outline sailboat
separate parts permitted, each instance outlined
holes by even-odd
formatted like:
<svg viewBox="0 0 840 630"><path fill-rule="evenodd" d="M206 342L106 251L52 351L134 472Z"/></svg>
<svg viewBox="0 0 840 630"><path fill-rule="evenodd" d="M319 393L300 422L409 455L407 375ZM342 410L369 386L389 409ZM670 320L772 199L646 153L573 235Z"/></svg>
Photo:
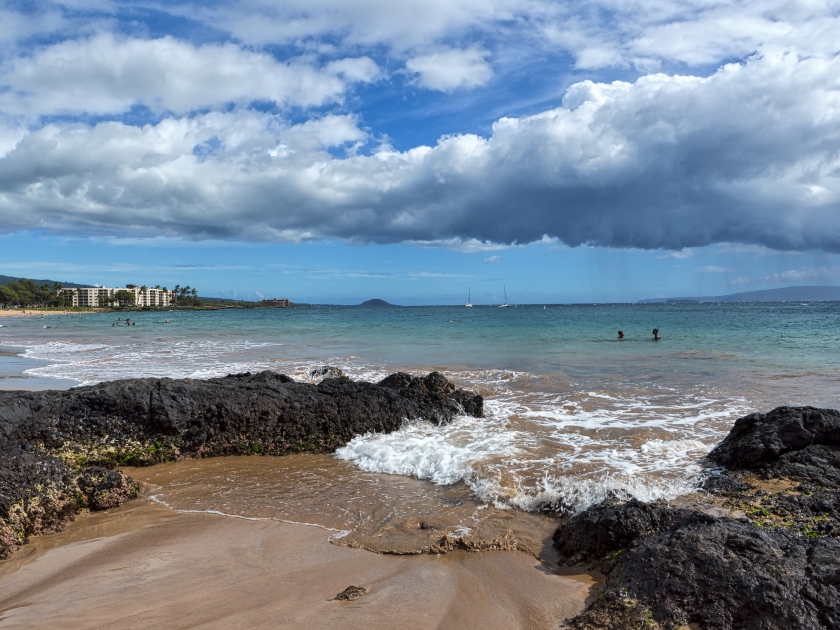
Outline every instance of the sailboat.
<svg viewBox="0 0 840 630"><path fill-rule="evenodd" d="M507 301L506 291L506 287L504 287L504 292L505 298L504 303L499 306L503 308L505 307L509 307L511 306Z"/></svg>
<svg viewBox="0 0 840 630"><path fill-rule="evenodd" d="M468 300L466 304L464 306L470 308L474 306L471 303L471 289L468 289Z"/></svg>

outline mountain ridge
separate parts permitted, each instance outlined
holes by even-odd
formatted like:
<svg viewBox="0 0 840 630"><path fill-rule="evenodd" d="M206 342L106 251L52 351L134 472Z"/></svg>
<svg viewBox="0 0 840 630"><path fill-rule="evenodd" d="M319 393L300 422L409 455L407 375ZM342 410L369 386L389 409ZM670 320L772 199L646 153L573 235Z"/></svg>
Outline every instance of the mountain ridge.
<svg viewBox="0 0 840 630"><path fill-rule="evenodd" d="M820 286L798 286L742 292L717 296L659 298L639 299L638 303L710 302L772 302L795 301L840 301L840 286L822 285Z"/></svg>

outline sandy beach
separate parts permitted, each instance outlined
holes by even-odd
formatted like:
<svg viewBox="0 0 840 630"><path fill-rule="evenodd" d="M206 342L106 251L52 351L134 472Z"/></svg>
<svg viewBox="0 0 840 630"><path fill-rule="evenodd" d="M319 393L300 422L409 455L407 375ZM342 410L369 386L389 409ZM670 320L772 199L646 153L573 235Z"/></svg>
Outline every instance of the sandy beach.
<svg viewBox="0 0 840 630"><path fill-rule="evenodd" d="M187 628L483 628L554 628L581 611L595 583L590 575L559 576L526 553L514 551L460 552L438 555L393 556L332 545L324 529L269 520L250 520L210 514L178 513L141 497L107 513L82 515L63 532L37 538L0 564L0 628L71 627L75 628L144 627ZM367 594L354 601L334 601L334 597L350 585L366 588Z"/></svg>
<svg viewBox="0 0 840 630"><path fill-rule="evenodd" d="M60 310L62 311L49 310L27 309L0 309L0 317L30 316L51 315L63 315L70 314L72 311Z"/></svg>

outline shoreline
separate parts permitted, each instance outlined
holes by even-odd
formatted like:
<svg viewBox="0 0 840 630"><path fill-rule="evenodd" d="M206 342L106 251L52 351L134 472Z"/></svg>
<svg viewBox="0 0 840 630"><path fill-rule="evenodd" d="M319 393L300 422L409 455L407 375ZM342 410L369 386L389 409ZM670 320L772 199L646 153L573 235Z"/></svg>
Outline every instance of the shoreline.
<svg viewBox="0 0 840 630"><path fill-rule="evenodd" d="M505 615L503 627L555 627L562 622L580 630L652 630L694 623L716 627L780 629L803 617L809 630L837 627L840 593L835 581L840 542L840 411L810 407L782 407L742 416L705 459L719 467L703 483L704 494L674 502L606 499L578 513L547 505L541 518L550 518L553 535L541 525L519 528L487 505L475 506L456 490L418 500L405 480L396 494L382 472L351 478L321 461L302 463L294 457L320 458L365 432L392 433L411 418L427 420L428 428L441 432L458 415L483 416L483 396L458 388L437 371L420 378L397 372L374 384L341 377L303 384L277 372L241 373L209 381L138 379L106 383L73 392L3 394L0 414L6 439L0 455L4 524L0 529L0 544L11 561L0 568L44 586L45 602L65 602L60 614L73 609L81 591L87 604L113 589L89 571L126 572L146 597L170 602L172 612L222 606L207 622L232 616L249 626L265 620L248 617L255 607L291 618L308 607L334 622L325 604L349 587L384 593L383 571L410 593L409 610L415 611L417 590L445 616L415 617L387 608L363 607L381 616L357 626L457 627L493 624ZM30 552L10 553L30 536L59 531L85 509L108 512L79 522L126 522L125 513L146 514L148 520L93 539L73 525L40 557L41 536ZM565 591L534 597L544 589L532 570L557 578L561 563L575 576L596 570L605 575L604 590L593 600L591 572L584 601L568 602ZM335 576L343 560L323 545L376 552L390 559L390 568L370 565L370 556L347 556L348 579L362 574L371 588L355 579L328 598L322 591L324 580L311 565L328 565ZM279 583L309 584L304 592L265 599L265 592L238 591L229 585L251 584L257 574ZM133 501L143 483L151 484L161 505ZM33 602L4 598L0 613L29 609ZM557 617L558 600L578 610L571 616ZM443 582L449 583L440 601L428 595ZM282 455L287 458L228 458L223 455ZM129 464L144 467L128 475L115 468ZM141 603L134 609L138 619L151 614ZM292 535L288 526L318 531ZM44 604L42 617L60 613ZM159 508L177 511L165 519ZM488 622L481 615L496 607ZM40 592L24 583L24 593ZM328 540L347 530L347 538ZM257 469L271 468L268 478Z"/></svg>
<svg viewBox="0 0 840 630"><path fill-rule="evenodd" d="M254 521L211 514L184 514L139 497L107 512L82 515L63 532L39 537L0 564L0 622L23 626L61 624L84 629L136 622L147 626L162 622L168 627L278 627L313 628L333 627L358 628L554 628L580 613L599 590L596 578L584 572L554 571L520 551L451 552L441 555L394 556L330 544L324 529L269 520ZM351 585L364 588L367 593L354 601L334 601L335 596Z"/></svg>
<svg viewBox="0 0 840 630"><path fill-rule="evenodd" d="M49 315L72 315L103 312L101 309L93 309L81 311L45 309L0 309L0 317L23 317Z"/></svg>

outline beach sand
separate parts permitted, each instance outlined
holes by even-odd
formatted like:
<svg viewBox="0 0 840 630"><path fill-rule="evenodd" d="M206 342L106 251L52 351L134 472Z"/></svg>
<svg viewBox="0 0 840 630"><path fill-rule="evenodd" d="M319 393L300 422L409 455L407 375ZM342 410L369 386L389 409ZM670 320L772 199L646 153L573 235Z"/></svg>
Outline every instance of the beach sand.
<svg viewBox="0 0 840 630"><path fill-rule="evenodd" d="M53 310L23 309L0 309L0 317L28 316L53 315L77 314L74 312L63 310L59 311Z"/></svg>
<svg viewBox="0 0 840 630"><path fill-rule="evenodd" d="M331 532L316 527L265 520L256 521L204 513L179 513L142 498L108 512L81 516L63 532L33 540L0 565L0 628L263 628L482 628L555 628L582 610L587 597L596 593L593 577L557 575L526 553L513 551L456 552L440 555L393 556L332 545L326 540ZM334 601L334 597L350 585L366 588L367 594L354 601Z"/></svg>

